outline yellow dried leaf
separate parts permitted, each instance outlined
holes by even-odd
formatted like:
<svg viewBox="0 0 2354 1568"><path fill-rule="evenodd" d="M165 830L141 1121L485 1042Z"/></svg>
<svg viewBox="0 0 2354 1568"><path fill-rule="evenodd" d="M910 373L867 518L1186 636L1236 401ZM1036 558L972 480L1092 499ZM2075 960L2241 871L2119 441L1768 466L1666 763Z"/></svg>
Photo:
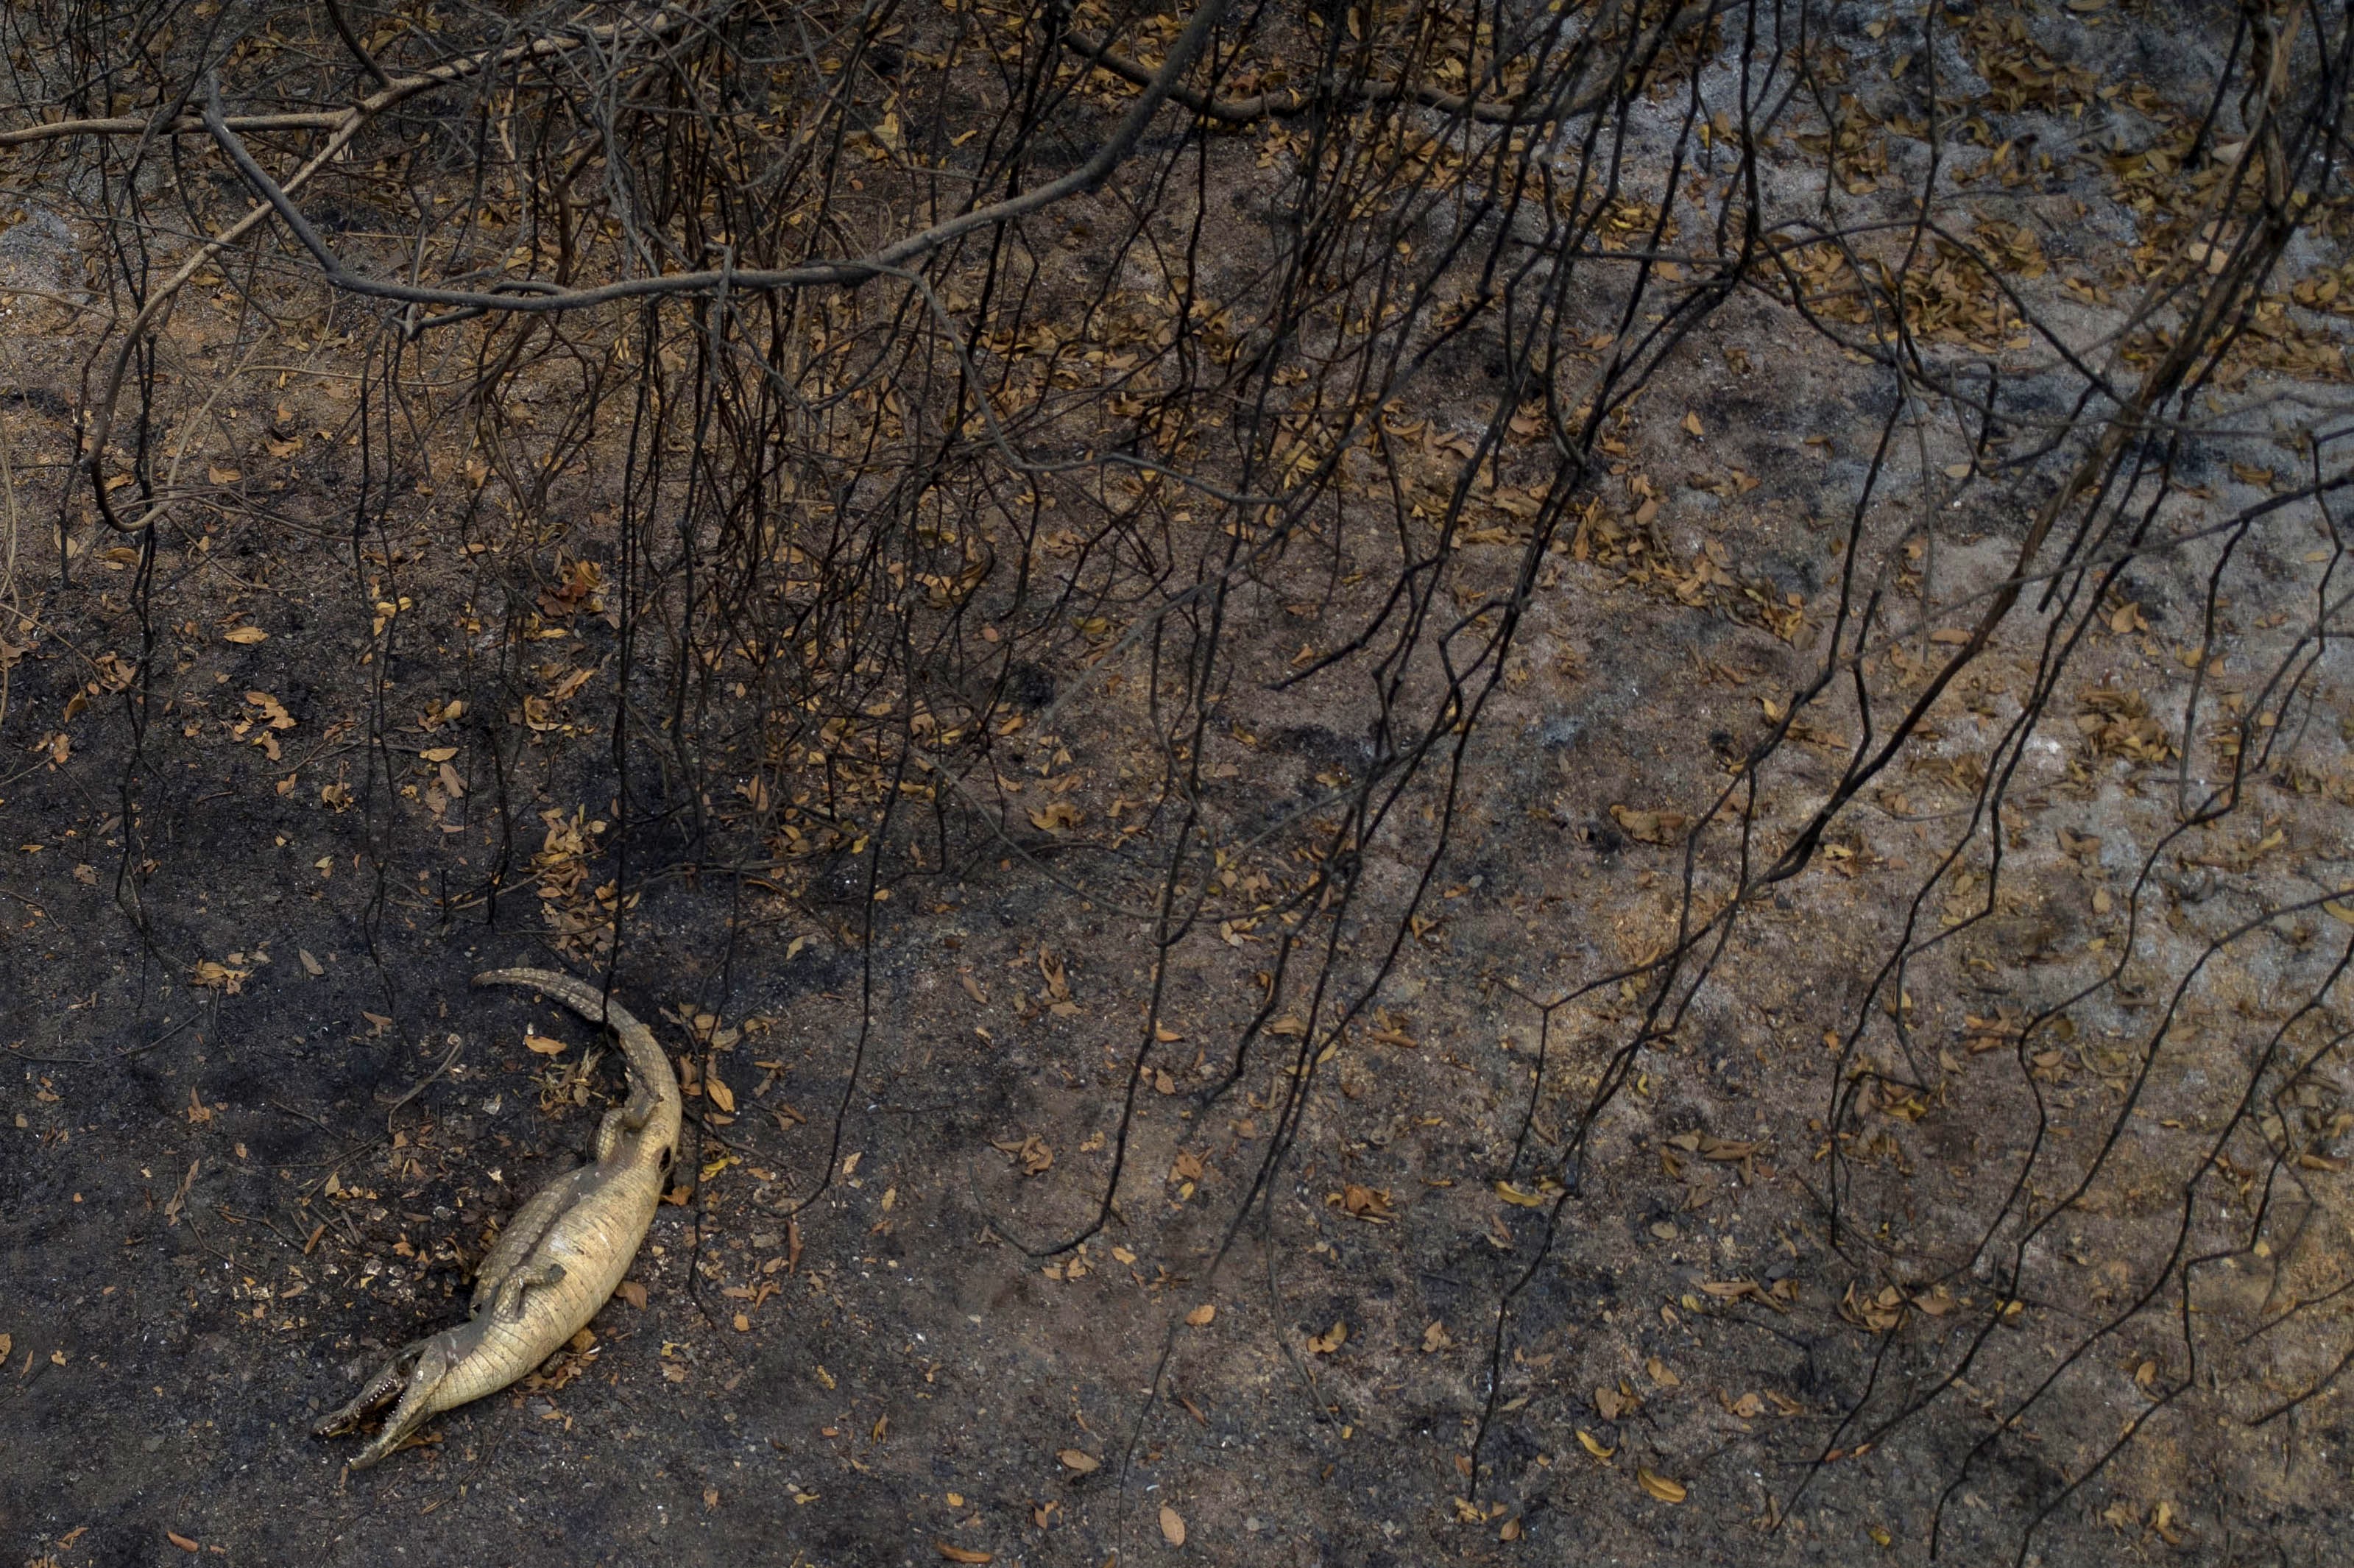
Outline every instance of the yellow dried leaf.
<svg viewBox="0 0 2354 1568"><path fill-rule="evenodd" d="M995 1562L993 1553L984 1551L956 1546L946 1542L936 1542L936 1549L945 1561L961 1563L984 1564Z"/></svg>
<svg viewBox="0 0 2354 1568"><path fill-rule="evenodd" d="M526 1032L523 1042L531 1053L546 1055L557 1055L562 1054L566 1048L565 1043L560 1040Z"/></svg>
<svg viewBox="0 0 2354 1568"><path fill-rule="evenodd" d="M705 1081L705 1093L711 1101L720 1111L732 1113L736 1107L733 1093L726 1085L715 1075L706 1075Z"/></svg>
<svg viewBox="0 0 2354 1568"><path fill-rule="evenodd" d="M233 628L224 633L224 640L234 644L249 646L258 644L268 640L270 633L258 627L246 625Z"/></svg>
<svg viewBox="0 0 2354 1568"><path fill-rule="evenodd" d="M1186 1527L1182 1516L1172 1507L1164 1505L1160 1509L1159 1522L1164 1540L1172 1547L1182 1547L1186 1542Z"/></svg>
<svg viewBox="0 0 2354 1568"><path fill-rule="evenodd" d="M1684 1485L1673 1479L1661 1476L1646 1467L1638 1467L1638 1482L1647 1493L1661 1501L1679 1505L1686 1499L1689 1492Z"/></svg>
<svg viewBox="0 0 2354 1568"><path fill-rule="evenodd" d="M1082 815L1076 807L1065 800L1054 800L1029 813L1030 821L1042 831L1060 832L1076 828L1082 821Z"/></svg>
<svg viewBox="0 0 2354 1568"><path fill-rule="evenodd" d="M1609 814L1623 831L1635 839L1649 843L1666 843L1681 836L1689 820L1684 814L1677 811L1635 810L1619 804L1609 807Z"/></svg>
<svg viewBox="0 0 2354 1568"><path fill-rule="evenodd" d="M1214 1319L1216 1309L1214 1304L1204 1303L1188 1311L1184 1319L1190 1326L1204 1327L1208 1325Z"/></svg>
<svg viewBox="0 0 2354 1568"><path fill-rule="evenodd" d="M1602 1443L1584 1428L1578 1428L1576 1435L1581 1445L1588 1454L1599 1460L1607 1461L1615 1455L1616 1449Z"/></svg>
<svg viewBox="0 0 2354 1568"><path fill-rule="evenodd" d="M1100 1460L1085 1451L1075 1448L1066 1448L1058 1452L1057 1458L1061 1464L1075 1473L1083 1475L1094 1472L1100 1467Z"/></svg>

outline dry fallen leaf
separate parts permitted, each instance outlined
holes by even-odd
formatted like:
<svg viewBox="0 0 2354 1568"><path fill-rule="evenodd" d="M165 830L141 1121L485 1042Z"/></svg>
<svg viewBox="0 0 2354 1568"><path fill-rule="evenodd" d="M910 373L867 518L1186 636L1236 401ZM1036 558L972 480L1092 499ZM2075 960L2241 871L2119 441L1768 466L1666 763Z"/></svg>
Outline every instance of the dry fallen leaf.
<svg viewBox="0 0 2354 1568"><path fill-rule="evenodd" d="M1347 1341L1349 1331L1345 1322L1337 1321L1324 1333L1310 1336L1306 1342L1308 1351L1315 1354L1331 1354Z"/></svg>
<svg viewBox="0 0 2354 1568"><path fill-rule="evenodd" d="M566 1047L565 1043L560 1040L526 1032L523 1041L527 1049L535 1054L552 1056L562 1054Z"/></svg>
<svg viewBox="0 0 2354 1568"><path fill-rule="evenodd" d="M245 625L233 628L224 633L224 641L235 644L249 646L258 644L268 640L270 633L258 627Z"/></svg>
<svg viewBox="0 0 2354 1568"><path fill-rule="evenodd" d="M208 959L199 961L195 967L192 983L199 989L217 989L228 995L239 994L244 981L251 976L250 969L232 968L217 961Z"/></svg>
<svg viewBox="0 0 2354 1568"><path fill-rule="evenodd" d="M1161 1531L1165 1540L1172 1547L1182 1547L1186 1542L1186 1527L1182 1516L1172 1507L1164 1505L1160 1509L1159 1520Z"/></svg>
<svg viewBox="0 0 2354 1568"><path fill-rule="evenodd" d="M323 977L325 971L323 965L308 949L298 948L297 954L299 961L307 974L313 978Z"/></svg>
<svg viewBox="0 0 2354 1568"><path fill-rule="evenodd" d="M1066 801L1055 800L1029 813L1032 823L1044 832L1061 832L1076 828L1082 821L1081 814L1076 807Z"/></svg>
<svg viewBox="0 0 2354 1568"><path fill-rule="evenodd" d="M1191 1309L1185 1316L1186 1324L1196 1327L1207 1326L1214 1319L1216 1309L1214 1304L1204 1303Z"/></svg>
<svg viewBox="0 0 2354 1568"><path fill-rule="evenodd" d="M706 1075L704 1083L705 1092L710 1100L720 1111L732 1113L736 1107L733 1094L726 1085L715 1075Z"/></svg>
<svg viewBox="0 0 2354 1568"><path fill-rule="evenodd" d="M1051 1168L1055 1158L1052 1149L1037 1134L1027 1134L1018 1142L1008 1140L993 1140L992 1146L1006 1153L1021 1165L1024 1174L1034 1177L1043 1174Z"/></svg>
<svg viewBox="0 0 2354 1568"><path fill-rule="evenodd" d="M172 1531L166 1530L167 1540L173 1544L186 1552L195 1553L201 1552L199 1544L195 1541Z"/></svg>
<svg viewBox="0 0 2354 1568"><path fill-rule="evenodd" d="M978 1564L994 1563L994 1554L985 1551L960 1547L942 1541L936 1542L936 1549L944 1560L954 1563Z"/></svg>
<svg viewBox="0 0 2354 1568"><path fill-rule="evenodd" d="M1615 1447L1605 1445L1582 1427L1576 1433L1579 1442L1587 1453L1598 1460L1606 1461L1612 1457L1616 1451Z"/></svg>
<svg viewBox="0 0 2354 1568"><path fill-rule="evenodd" d="M1690 820L1684 813L1670 810L1638 810L1620 805L1609 807L1610 815L1622 830L1631 837L1644 842L1665 843L1680 837Z"/></svg>
<svg viewBox="0 0 2354 1568"><path fill-rule="evenodd" d="M1061 1464L1076 1474L1084 1475L1094 1472L1099 1467L1100 1462L1097 1457L1076 1448L1066 1448L1058 1453L1057 1457Z"/></svg>
<svg viewBox="0 0 2354 1568"><path fill-rule="evenodd" d="M641 1282L634 1280L623 1280L615 1292L632 1308L642 1309L646 1307L648 1298L645 1287Z"/></svg>
<svg viewBox="0 0 2354 1568"><path fill-rule="evenodd" d="M1684 1485L1670 1478L1661 1476L1646 1467L1638 1467L1638 1482L1647 1493L1661 1501L1679 1505L1686 1499L1689 1492Z"/></svg>

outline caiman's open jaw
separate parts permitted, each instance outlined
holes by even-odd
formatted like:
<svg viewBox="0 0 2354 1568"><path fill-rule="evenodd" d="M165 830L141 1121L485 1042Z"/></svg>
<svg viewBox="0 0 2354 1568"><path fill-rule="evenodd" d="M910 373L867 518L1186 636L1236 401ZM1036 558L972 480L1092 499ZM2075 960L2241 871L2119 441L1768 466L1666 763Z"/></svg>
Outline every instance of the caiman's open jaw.
<svg viewBox="0 0 2354 1568"><path fill-rule="evenodd" d="M463 1330L450 1330L429 1337L397 1352L348 1404L314 1425L314 1436L328 1436L353 1429L399 1390L399 1402L376 1437L348 1463L352 1470L365 1470L386 1457L437 1410L431 1397L448 1378L456 1359L452 1339Z"/></svg>

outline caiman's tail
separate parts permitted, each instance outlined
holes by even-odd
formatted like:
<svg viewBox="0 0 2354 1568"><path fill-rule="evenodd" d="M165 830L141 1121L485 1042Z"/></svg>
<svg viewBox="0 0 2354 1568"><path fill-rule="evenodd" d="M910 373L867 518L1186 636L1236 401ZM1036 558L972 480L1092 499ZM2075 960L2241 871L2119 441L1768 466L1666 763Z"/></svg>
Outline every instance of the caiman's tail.
<svg viewBox="0 0 2354 1568"><path fill-rule="evenodd" d="M476 986L506 985L534 989L566 1004L586 1020L610 1024L625 1052L633 1077L661 1097L674 1098L678 1096L677 1081L668 1059L649 1031L617 998L611 997L598 987L557 971L530 969L508 969L482 972L472 978Z"/></svg>

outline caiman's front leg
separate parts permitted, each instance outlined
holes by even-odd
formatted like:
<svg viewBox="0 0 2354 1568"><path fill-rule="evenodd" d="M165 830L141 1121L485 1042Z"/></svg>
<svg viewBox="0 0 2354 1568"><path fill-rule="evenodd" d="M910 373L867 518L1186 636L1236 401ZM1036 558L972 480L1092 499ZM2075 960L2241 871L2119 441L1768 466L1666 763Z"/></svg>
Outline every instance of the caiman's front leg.
<svg viewBox="0 0 2354 1568"><path fill-rule="evenodd" d="M512 1321L520 1318L523 1293L527 1289L557 1285L568 1276L565 1266L550 1261L515 1268L500 1283L488 1315L493 1318Z"/></svg>
<svg viewBox="0 0 2354 1568"><path fill-rule="evenodd" d="M549 1230L599 1178L595 1166L578 1168L556 1178L517 1210L478 1267L475 1288L470 1301L470 1312L478 1314L495 1297L511 1274L531 1255Z"/></svg>

